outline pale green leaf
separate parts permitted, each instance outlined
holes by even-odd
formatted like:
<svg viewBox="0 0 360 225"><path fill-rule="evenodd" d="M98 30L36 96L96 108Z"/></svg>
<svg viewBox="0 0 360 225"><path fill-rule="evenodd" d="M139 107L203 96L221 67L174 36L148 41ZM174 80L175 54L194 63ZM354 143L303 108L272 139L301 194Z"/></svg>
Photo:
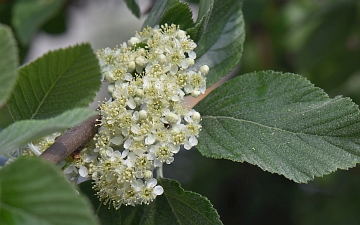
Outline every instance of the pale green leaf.
<svg viewBox="0 0 360 225"><path fill-rule="evenodd" d="M141 12L139 6L137 2L137 0L124 0L127 6L131 11L133 14L134 15L138 18L140 18L141 14Z"/></svg>
<svg viewBox="0 0 360 225"><path fill-rule="evenodd" d="M208 27L207 27L214 4L213 5L214 0L205 1L207 0L199 2L199 6L198 15L196 23L194 27L188 29L187 32L191 37L191 39L197 43L203 38L204 33L207 31ZM210 46L211 45L207 46L202 46L204 47L209 48Z"/></svg>
<svg viewBox="0 0 360 225"><path fill-rule="evenodd" d="M229 81L215 90L194 108L202 114L202 130L200 134L198 148L203 155L216 158L223 158L241 162L245 161L258 166L264 170L274 173L281 174L288 178L297 182L306 182L314 178L328 174L338 169L348 169L360 161L360 115L358 107L348 98L338 97L331 99L320 89L315 87L303 77L294 74L267 71L247 74Z"/></svg>
<svg viewBox="0 0 360 225"><path fill-rule="evenodd" d="M14 162L6 166L0 170L0 224L5 225L93 225L97 224L96 220L91 210L89 202L74 189L64 176L60 174L54 166L47 162L35 157L22 157Z"/></svg>
<svg viewBox="0 0 360 225"><path fill-rule="evenodd" d="M1 107L10 94L15 83L17 75L17 68L19 63L17 50L16 43L10 28L4 25L0 25L0 70L0 107Z"/></svg>
<svg viewBox="0 0 360 225"><path fill-rule="evenodd" d="M93 100L101 84L101 75L98 61L89 43L75 46L50 52L33 62L24 66L20 69L18 79L12 94L7 103L11 113L15 120L32 119L40 119L49 118L60 114L65 111L78 107L87 107Z"/></svg>
<svg viewBox="0 0 360 225"><path fill-rule="evenodd" d="M195 50L197 57L193 68L198 69L203 65L207 65L211 68L207 77L207 86L210 86L233 69L238 63L241 57L243 48L243 44L245 37L244 21L241 9L242 5L242 1L236 0L214 0L212 4L201 3L200 15L204 14L205 8L208 7L207 14L202 17L195 27L188 30L188 32L192 38L198 45Z"/></svg>
<svg viewBox="0 0 360 225"><path fill-rule="evenodd" d="M79 124L84 121L88 119L92 116L96 115L95 111L85 108L78 108L66 112L54 118L47 119L41 120L26 120L18 121L12 124L3 130L0 134L0 155L4 154L17 148L31 141L56 132L61 131Z"/></svg>
<svg viewBox="0 0 360 225"><path fill-rule="evenodd" d="M211 12L213 3L214 3L214 0L202 0L199 2L199 6L197 20L196 22L199 23L200 23L200 21L204 18L202 17L207 17L210 12Z"/></svg>
<svg viewBox="0 0 360 225"><path fill-rule="evenodd" d="M12 24L19 39L22 44L27 45L31 38L42 25L59 11L64 1L58 0L18 0L14 3L12 15Z"/></svg>
<svg viewBox="0 0 360 225"><path fill-rule="evenodd" d="M194 26L194 23L192 19L192 12L190 8L187 3L182 2L178 0L166 0L162 1L157 1L143 25L143 27L150 26L148 27L153 27L157 25L162 25L166 23L170 25L171 24L175 24L180 26L180 29L185 30Z"/></svg>
<svg viewBox="0 0 360 225"><path fill-rule="evenodd" d="M173 180L166 179L161 179L159 183L164 189L164 193L156 198L156 200L148 205L126 206L122 205L118 211L112 208L111 208L107 215L98 215L103 225L111 224L132 225L130 224L147 225L168 225L166 224L177 225L183 224L190 225L192 224L197 225L205 224L204 225L212 224L210 225L222 224L216 211L208 200L204 197L196 193L190 191L186 191L182 188L181 188L179 183ZM94 195L94 190L91 189L91 183L89 180L88 182L80 184L80 189L91 198L94 208L101 212L107 209ZM114 221L118 221L121 220L121 223Z"/></svg>

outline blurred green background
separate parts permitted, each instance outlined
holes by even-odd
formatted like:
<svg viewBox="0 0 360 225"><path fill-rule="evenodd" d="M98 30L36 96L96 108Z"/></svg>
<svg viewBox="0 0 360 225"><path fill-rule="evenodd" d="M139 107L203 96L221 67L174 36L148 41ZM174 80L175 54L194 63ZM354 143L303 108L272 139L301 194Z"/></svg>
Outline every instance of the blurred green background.
<svg viewBox="0 0 360 225"><path fill-rule="evenodd" d="M262 70L273 70L300 74L308 78L315 86L323 88L330 96L342 95L350 97L360 105L360 0L244 0L243 10L246 24L246 38L243 55L240 65L240 74ZM262 171L258 167L243 163L236 163L226 160L216 160L203 157L194 149L190 151L181 151L172 165L166 166L164 170L165 176L179 180L185 189L194 191L208 197L218 211L224 224L278 224L311 225L316 224L339 225L360 225L360 166L346 171L338 171L322 178L318 178L307 184L297 184L278 175ZM69 33L75 33L70 39L77 42L82 41L74 30L81 29L74 19L86 17L84 13L87 10L96 14L89 24L84 23L86 33L83 41L90 41L94 48L111 47L124 41L140 28L144 17L140 21L131 15L122 1L66 0L56 7L54 13L40 23L35 32L29 36L29 42L19 44L22 62L33 59L36 55L34 46L42 46L53 42L46 42L40 34L45 34L58 40L69 38ZM14 6L23 0L0 0L0 22L14 26ZM4 107L0 111L0 129L11 122L11 118ZM153 1L139 0L139 4L145 4L141 11L147 11ZM121 11L103 12L106 3L113 11L116 7ZM62 42L65 46L74 42ZM28 2L40 2L36 0L25 0ZM196 0L191 5L196 7ZM109 21L103 18L109 16Z"/></svg>

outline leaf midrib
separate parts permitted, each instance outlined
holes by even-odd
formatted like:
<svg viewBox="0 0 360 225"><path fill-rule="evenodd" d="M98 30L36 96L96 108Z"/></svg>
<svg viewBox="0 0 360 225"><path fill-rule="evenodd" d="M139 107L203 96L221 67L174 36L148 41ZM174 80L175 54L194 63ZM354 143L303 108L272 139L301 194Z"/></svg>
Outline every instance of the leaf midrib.
<svg viewBox="0 0 360 225"><path fill-rule="evenodd" d="M294 132L286 130L282 128L275 127L266 125L249 120L242 119L226 116L202 116L203 120L205 118L216 119L214 120L221 119L227 119L234 120L238 122L242 122L254 124L271 130L277 130L277 131L289 133L293 135L299 135L303 134L308 135L319 137L333 137L344 138L341 136L333 136L319 135L310 133L302 132Z"/></svg>
<svg viewBox="0 0 360 225"><path fill-rule="evenodd" d="M80 51L74 58L74 60L70 63L68 65L64 70L65 71L61 74L57 74L59 75L53 84L48 90L49 91L45 93L45 95L39 103L38 107L37 108L33 114L30 119L34 119L34 117L35 117L47 98L49 94L55 86L68 70L74 63L76 60L77 62L78 57L80 53ZM39 72L38 74L40 74ZM24 96L24 93L23 94Z"/></svg>

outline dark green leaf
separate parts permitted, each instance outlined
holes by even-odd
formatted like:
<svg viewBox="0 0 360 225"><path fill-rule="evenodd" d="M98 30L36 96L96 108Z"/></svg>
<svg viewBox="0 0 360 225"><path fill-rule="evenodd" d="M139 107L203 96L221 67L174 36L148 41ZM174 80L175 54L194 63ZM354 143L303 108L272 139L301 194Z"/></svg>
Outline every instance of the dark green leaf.
<svg viewBox="0 0 360 225"><path fill-rule="evenodd" d="M13 87L16 81L18 63L18 55L15 41L12 33L10 28L4 25L0 25L0 69L1 73L0 74L0 108L4 102L10 95Z"/></svg>
<svg viewBox="0 0 360 225"><path fill-rule="evenodd" d="M199 5L198 15L196 23L194 27L188 29L187 32L196 43L198 43L208 28L208 24L214 3L214 0L211 0L207 1L201 1Z"/></svg>
<svg viewBox="0 0 360 225"><path fill-rule="evenodd" d="M92 116L96 115L96 112L86 108L78 108L65 112L57 117L43 120L26 120L18 121L12 124L3 130L0 134L0 155L4 154L17 148L31 141L56 132L61 131L79 124Z"/></svg>
<svg viewBox="0 0 360 225"><path fill-rule="evenodd" d="M77 192L65 178L57 170L54 166L36 157L22 157L14 162L6 166L0 170L0 224L5 225L71 225L93 225L97 224L87 200L80 196Z"/></svg>
<svg viewBox="0 0 360 225"><path fill-rule="evenodd" d="M65 32L67 28L67 23L68 17L67 19L68 12L66 7L62 7L60 11L51 19L46 22L41 28L44 31L48 33L53 35L57 35Z"/></svg>
<svg viewBox="0 0 360 225"><path fill-rule="evenodd" d="M171 24L175 24L180 26L180 29L185 30L189 28L194 26L194 23L192 19L192 12L187 3L182 2L178 0L165 0L163 1L157 1L149 15L145 21L142 27L150 26L148 27L153 27L156 25L162 25L166 23L170 25Z"/></svg>
<svg viewBox="0 0 360 225"><path fill-rule="evenodd" d="M157 197L156 200L148 205L139 205L135 207L129 206L122 206L117 212L115 209L111 208L108 216L99 216L103 224L120 224L118 223L109 221L110 214L115 221L121 218L121 225L127 225L136 224L141 225L145 224L150 225L159 225L172 224L170 225L183 224L189 225L191 224L198 225L202 224L206 225L211 224L222 224L216 211L208 200L199 194L184 190L177 181L166 179L162 179L159 183L164 189L163 195ZM93 199L94 208L102 209L108 207L103 205L94 197L94 191L90 191L91 185L91 181L80 185L81 190Z"/></svg>
<svg viewBox="0 0 360 225"><path fill-rule="evenodd" d="M49 19L57 13L60 9L62 4L62 0L17 0L13 8L12 24L19 39L22 44L27 45L31 38L42 25Z"/></svg>
<svg viewBox="0 0 360 225"><path fill-rule="evenodd" d="M299 68L303 70L308 70L318 66L329 58L330 55L336 55L338 51L337 51L346 41L356 19L357 9L356 10L357 4L352 1L341 1L331 4L319 12L313 20L308 20L309 26L314 24L314 19L316 19L318 25L309 36L309 37L301 48L296 63Z"/></svg>
<svg viewBox="0 0 360 225"><path fill-rule="evenodd" d="M20 69L17 83L11 96L7 103L15 120L32 119L40 119L49 118L60 114L65 111L78 107L87 107L93 100L101 84L101 75L98 61L89 43L50 52L33 62L25 66Z"/></svg>
<svg viewBox="0 0 360 225"><path fill-rule="evenodd" d="M204 14L206 7L209 7L207 13L194 28L188 30L188 32L192 38L198 45L195 50L197 57L193 68L199 68L204 64L209 66L210 70L207 76L207 86L210 86L233 69L238 63L241 57L243 48L243 44L245 37L245 32L243 16L241 11L242 1L236 0L214 0L213 4L203 4L201 8L200 15Z"/></svg>
<svg viewBox="0 0 360 225"><path fill-rule="evenodd" d="M215 90L195 107L202 115L202 124L203 128L200 134L198 149L205 156L217 158L223 158L241 162L245 161L258 166L264 170L274 173L281 174L288 178L297 182L305 182L317 176L322 176L338 169L348 169L360 161L360 114L358 108L350 99L338 97L331 99L320 89L315 87L302 76L291 74L283 74L278 72L267 71L247 74L234 79Z"/></svg>
<svg viewBox="0 0 360 225"><path fill-rule="evenodd" d="M6 104L4 104L4 105L0 107L0 130L6 127L12 123L13 122L15 121L13 119Z"/></svg>
<svg viewBox="0 0 360 225"><path fill-rule="evenodd" d="M11 17L12 5L13 7L14 3L13 1L8 1L6 2L2 2L0 5L0 23L8 25L10 25Z"/></svg>
<svg viewBox="0 0 360 225"><path fill-rule="evenodd" d="M199 2L199 6L197 20L196 22L199 23L203 18L204 17L208 17L208 16L212 9L213 3L214 5L214 0L202 0Z"/></svg>
<svg viewBox="0 0 360 225"><path fill-rule="evenodd" d="M302 39L295 39L291 47L295 47L295 53L296 57L294 63L296 70L301 74L306 76L315 84L322 88L328 93L332 95L336 93L340 93L344 95L356 97L352 100L356 100L358 95L354 95L348 91L352 88L346 87L346 81L353 75L357 73L360 69L360 64L357 62L360 54L360 48L355 44L351 44L356 38L360 37L358 21L358 11L357 7L358 3L355 1L338 1L331 4L327 4L315 11L314 15L306 17L307 19L300 29L296 26L293 27L293 32L289 32L295 37L302 33L301 30L308 30L307 35L303 35ZM341 90L338 89L340 85L344 85Z"/></svg>
<svg viewBox="0 0 360 225"><path fill-rule="evenodd" d="M125 0L125 2L127 6L131 11L137 18L140 18L141 14L139 6L137 2L137 0Z"/></svg>

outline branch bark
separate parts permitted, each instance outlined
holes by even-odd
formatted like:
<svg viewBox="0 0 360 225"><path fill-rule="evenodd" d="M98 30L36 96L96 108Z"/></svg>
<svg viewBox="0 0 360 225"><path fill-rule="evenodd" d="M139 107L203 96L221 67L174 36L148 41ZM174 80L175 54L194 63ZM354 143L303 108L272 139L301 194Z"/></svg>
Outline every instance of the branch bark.
<svg viewBox="0 0 360 225"><path fill-rule="evenodd" d="M97 115L70 129L61 136L46 150L40 155L40 157L56 164L58 164L71 154L77 149L81 150L91 139L94 136L98 129L96 125L98 120L100 119L100 115Z"/></svg>

